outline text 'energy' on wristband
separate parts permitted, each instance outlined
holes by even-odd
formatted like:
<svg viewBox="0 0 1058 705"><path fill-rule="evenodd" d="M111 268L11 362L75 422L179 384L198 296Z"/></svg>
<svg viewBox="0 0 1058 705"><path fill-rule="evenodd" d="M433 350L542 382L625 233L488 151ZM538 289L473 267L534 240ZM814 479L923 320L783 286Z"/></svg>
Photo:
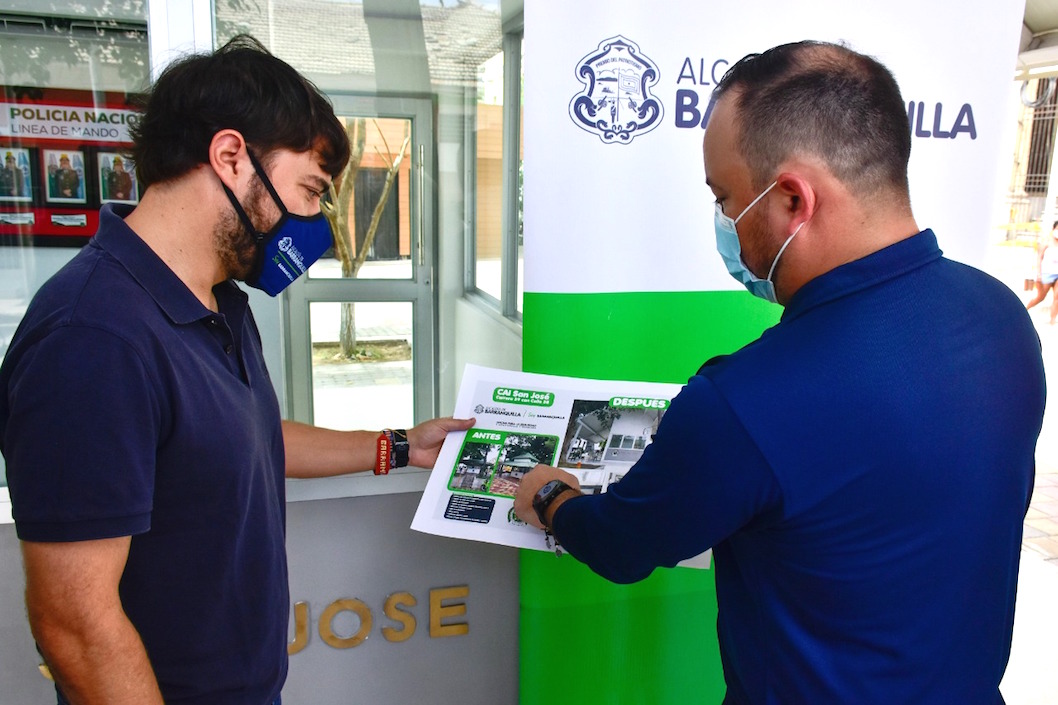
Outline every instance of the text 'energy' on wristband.
<svg viewBox="0 0 1058 705"><path fill-rule="evenodd" d="M392 441L391 432L384 430L379 435L377 439L376 450L376 458L374 470L374 475L387 475L391 467L392 457Z"/></svg>

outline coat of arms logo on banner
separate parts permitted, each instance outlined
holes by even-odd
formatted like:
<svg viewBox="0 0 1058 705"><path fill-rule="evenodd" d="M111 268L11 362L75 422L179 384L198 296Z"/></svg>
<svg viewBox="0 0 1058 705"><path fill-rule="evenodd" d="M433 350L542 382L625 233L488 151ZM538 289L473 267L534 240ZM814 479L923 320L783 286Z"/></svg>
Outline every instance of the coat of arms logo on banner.
<svg viewBox="0 0 1058 705"><path fill-rule="evenodd" d="M596 50L584 57L577 65L576 75L585 85L585 89L575 96L569 106L570 117L577 126L596 134L606 143L629 144L635 136L648 132L660 124L663 114L662 104L649 92L659 79L660 72L655 63L641 53L638 45L619 35L601 42Z"/></svg>

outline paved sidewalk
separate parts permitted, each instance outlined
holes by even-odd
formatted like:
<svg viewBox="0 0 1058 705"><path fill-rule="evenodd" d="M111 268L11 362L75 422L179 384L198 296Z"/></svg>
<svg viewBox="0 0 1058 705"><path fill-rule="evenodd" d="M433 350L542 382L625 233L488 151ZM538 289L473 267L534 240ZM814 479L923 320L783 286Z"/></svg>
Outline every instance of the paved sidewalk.
<svg viewBox="0 0 1058 705"><path fill-rule="evenodd" d="M1038 450L1037 455L1037 470L1035 486L1024 527L1023 548L1036 552L1058 569L1058 470L1054 463L1054 456L1044 459L1044 453ZM1049 376L1050 380L1058 378ZM1058 692L1055 700L1058 702Z"/></svg>
<svg viewBox="0 0 1058 705"><path fill-rule="evenodd" d="M317 365L313 368L314 384L319 387L351 387L383 385L412 384L412 361L375 362L352 362Z"/></svg>

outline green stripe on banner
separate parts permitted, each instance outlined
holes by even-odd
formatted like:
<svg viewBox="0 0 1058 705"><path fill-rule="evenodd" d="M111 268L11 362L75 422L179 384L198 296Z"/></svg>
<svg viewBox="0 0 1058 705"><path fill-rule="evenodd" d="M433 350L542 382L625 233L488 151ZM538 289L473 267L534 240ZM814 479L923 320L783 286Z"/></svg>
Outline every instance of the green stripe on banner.
<svg viewBox="0 0 1058 705"><path fill-rule="evenodd" d="M523 304L523 371L603 379L683 383L709 358L734 351L757 338L764 329L776 323L781 313L781 307L756 298L744 291L721 291L717 292L680 292L569 294L525 293Z"/></svg>
<svg viewBox="0 0 1058 705"><path fill-rule="evenodd" d="M659 569L647 579L632 585L615 585L599 577L570 557L560 558L538 551L520 552L520 705L614 705L720 703L725 691L716 636L716 598L713 570ZM525 293L523 304L523 367L525 371L579 377L683 383L709 358L734 351L759 336L760 332L777 321L782 309L739 291L726 292L563 294Z"/></svg>

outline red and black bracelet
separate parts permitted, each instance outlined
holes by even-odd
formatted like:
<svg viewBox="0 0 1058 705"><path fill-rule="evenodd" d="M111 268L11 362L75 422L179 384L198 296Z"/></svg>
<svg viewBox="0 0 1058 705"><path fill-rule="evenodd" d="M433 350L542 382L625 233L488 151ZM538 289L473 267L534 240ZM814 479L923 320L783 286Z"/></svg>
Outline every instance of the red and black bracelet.
<svg viewBox="0 0 1058 705"><path fill-rule="evenodd" d="M410 447L406 430L402 429L384 429L379 435L376 444L376 458L374 474L379 475L388 474L391 469L408 466Z"/></svg>
<svg viewBox="0 0 1058 705"><path fill-rule="evenodd" d="M374 470L374 475L384 475L388 473L392 466L392 438L390 432L383 430L378 436L376 444L376 458Z"/></svg>

